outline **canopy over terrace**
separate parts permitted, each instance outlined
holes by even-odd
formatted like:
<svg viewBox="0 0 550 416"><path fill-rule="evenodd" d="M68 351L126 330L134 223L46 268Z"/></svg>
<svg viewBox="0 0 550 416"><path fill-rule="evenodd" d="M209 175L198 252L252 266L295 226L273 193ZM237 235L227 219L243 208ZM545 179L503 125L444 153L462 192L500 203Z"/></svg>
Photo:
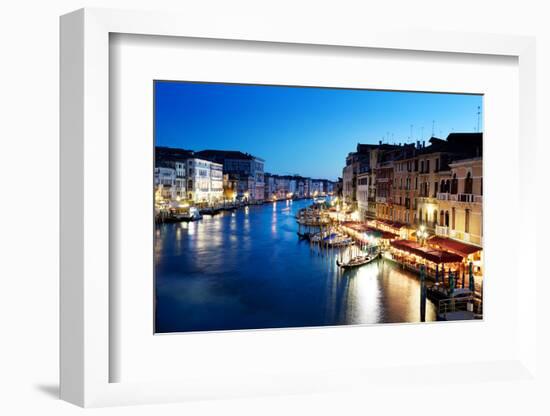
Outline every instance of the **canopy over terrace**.
<svg viewBox="0 0 550 416"><path fill-rule="evenodd" d="M400 222L388 220L376 219L374 220L369 220L368 223L371 226L383 231L393 233L400 237L404 239L408 237L407 233L408 227L406 224Z"/></svg>
<svg viewBox="0 0 550 416"><path fill-rule="evenodd" d="M377 225L381 225L385 226L398 230L402 228L408 226L405 224L400 222L387 220L379 219L377 219L373 221L379 224Z"/></svg>
<svg viewBox="0 0 550 416"><path fill-rule="evenodd" d="M390 242L390 245L396 249L410 254L435 264L458 263L464 259L456 254L432 248L427 246L423 246L413 241L407 240L395 240Z"/></svg>
<svg viewBox="0 0 550 416"><path fill-rule="evenodd" d="M465 258L472 254L482 250L482 248L477 246L471 245L447 238L438 236L434 236L428 240L427 239L427 244L432 247L450 252L458 255Z"/></svg>
<svg viewBox="0 0 550 416"><path fill-rule="evenodd" d="M396 234L391 232L385 231L369 226L364 223L352 221L348 221L341 224L344 227L356 232L360 234L364 233L372 235L379 238L387 240L392 240L400 237Z"/></svg>

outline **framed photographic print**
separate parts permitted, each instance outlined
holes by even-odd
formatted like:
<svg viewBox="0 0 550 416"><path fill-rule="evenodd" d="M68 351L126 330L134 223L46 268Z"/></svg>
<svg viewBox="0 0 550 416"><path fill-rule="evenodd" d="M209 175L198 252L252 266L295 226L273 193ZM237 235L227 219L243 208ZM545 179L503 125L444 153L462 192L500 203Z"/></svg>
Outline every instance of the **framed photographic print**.
<svg viewBox="0 0 550 416"><path fill-rule="evenodd" d="M154 82L155 118L155 333L324 326L336 325L482 319L483 227L483 172L481 119L482 95L441 94L310 87L159 81ZM399 127L397 132L386 131L388 126Z"/></svg>
<svg viewBox="0 0 550 416"><path fill-rule="evenodd" d="M320 27L304 33L299 27L280 28L256 20L196 22L191 16L86 9L61 17L61 244L61 396L82 407L342 390L381 389L398 378L402 386L421 385L450 372L466 383L494 380L526 380L533 372L536 324L528 318L536 306L533 291L537 277L531 249L534 230L527 226L531 184L526 173L531 147L518 145L534 141L534 46L531 38L474 34L328 31ZM502 207L522 214L512 243L500 225L507 219ZM525 284L518 285L520 264Z"/></svg>

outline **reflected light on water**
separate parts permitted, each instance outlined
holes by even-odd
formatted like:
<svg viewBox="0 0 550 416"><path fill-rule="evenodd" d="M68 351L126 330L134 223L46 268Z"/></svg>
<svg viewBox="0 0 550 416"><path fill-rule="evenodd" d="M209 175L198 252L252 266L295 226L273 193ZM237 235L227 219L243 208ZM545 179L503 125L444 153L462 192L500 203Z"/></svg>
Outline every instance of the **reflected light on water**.
<svg viewBox="0 0 550 416"><path fill-rule="evenodd" d="M359 268L351 279L349 286L349 291L347 308L346 313L346 321L352 323L376 323L380 321L380 286L378 278L379 270L378 264L371 264L366 266Z"/></svg>
<svg viewBox="0 0 550 416"><path fill-rule="evenodd" d="M278 216L276 206L276 202L273 202L273 207L271 221L271 230L272 234L277 234L277 218Z"/></svg>
<svg viewBox="0 0 550 416"><path fill-rule="evenodd" d="M272 205L252 206L232 212L223 212L213 217L207 216L196 222L158 225L155 232L155 261L157 304L156 324L159 332L285 327L292 327L393 322L419 322L419 282L417 278L388 261L379 260L354 270L344 271L335 264L340 249L320 250L297 238L298 225L295 216L299 209L310 204L310 201L281 201ZM435 320L435 306L429 301L426 310L426 320ZM344 257L351 253L344 251Z"/></svg>

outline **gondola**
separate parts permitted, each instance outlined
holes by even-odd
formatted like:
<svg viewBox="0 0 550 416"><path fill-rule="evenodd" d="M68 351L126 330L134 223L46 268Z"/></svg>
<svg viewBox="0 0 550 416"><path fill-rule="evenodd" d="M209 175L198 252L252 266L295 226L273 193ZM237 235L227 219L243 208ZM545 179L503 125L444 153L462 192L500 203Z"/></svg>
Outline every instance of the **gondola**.
<svg viewBox="0 0 550 416"><path fill-rule="evenodd" d="M375 260L381 255L378 251L377 253L372 255L358 256L355 257L346 262L340 262L337 258L336 262L338 266L345 269L349 269L363 266L370 263Z"/></svg>
<svg viewBox="0 0 550 416"><path fill-rule="evenodd" d="M298 238L301 240L305 240L309 241L311 239L312 235L312 233L311 232L307 232L303 233L297 232Z"/></svg>

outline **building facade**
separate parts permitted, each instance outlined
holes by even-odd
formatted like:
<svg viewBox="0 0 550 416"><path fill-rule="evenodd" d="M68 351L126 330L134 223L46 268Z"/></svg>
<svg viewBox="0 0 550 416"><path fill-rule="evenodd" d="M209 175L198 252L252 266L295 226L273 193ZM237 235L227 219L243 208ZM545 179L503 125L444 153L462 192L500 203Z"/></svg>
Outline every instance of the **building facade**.
<svg viewBox="0 0 550 416"><path fill-rule="evenodd" d="M187 173L186 165L188 158L192 156L193 152L188 150L165 147L155 147L155 168L169 168L175 170L175 178L173 188L173 197L170 199L186 199L187 190L186 171Z"/></svg>
<svg viewBox="0 0 550 416"><path fill-rule="evenodd" d="M314 197L319 196L325 195L324 191L323 186L323 181L318 179L312 179L311 181L311 185L310 196Z"/></svg>
<svg viewBox="0 0 550 416"><path fill-rule="evenodd" d="M369 219L369 196L370 178L371 174L369 169L365 169L364 171L359 173L357 177L357 191L356 195L358 207L359 215L361 221L365 221Z"/></svg>
<svg viewBox="0 0 550 416"><path fill-rule="evenodd" d="M276 176L269 173L265 173L264 176L264 200L272 200L277 199L276 190L275 177Z"/></svg>
<svg viewBox="0 0 550 416"><path fill-rule="evenodd" d="M481 246L483 242L483 222L482 218L483 188L482 159L479 157L453 161L450 165L450 178L444 181L442 192L437 193L439 212L439 220L436 226L436 234L472 244Z"/></svg>
<svg viewBox="0 0 550 416"><path fill-rule="evenodd" d="M225 202L233 202L236 200L238 193L238 184L239 180L238 175L236 175L225 173L227 174L223 174L223 198Z"/></svg>
<svg viewBox="0 0 550 416"><path fill-rule="evenodd" d="M222 164L224 173L239 175L241 184L239 188L242 192L239 197L248 199L250 201L263 201L265 197L264 166L265 161L258 157L238 151L212 150L203 150L194 154L201 158Z"/></svg>
<svg viewBox="0 0 550 416"><path fill-rule="evenodd" d="M222 165L211 161L194 157L187 159L187 199L198 204L215 204L223 201L223 176Z"/></svg>
<svg viewBox="0 0 550 416"><path fill-rule="evenodd" d="M394 166L393 161L386 161L379 164L375 170L376 174L376 219L393 220L393 201L392 194L393 180Z"/></svg>
<svg viewBox="0 0 550 416"><path fill-rule="evenodd" d="M154 171L155 199L158 200L176 200L176 170L172 168L168 167L156 167Z"/></svg>
<svg viewBox="0 0 550 416"><path fill-rule="evenodd" d="M369 149L364 145L358 144L356 152L349 153L346 159L346 165L343 169L342 175L343 183L342 195L344 202L352 207L357 207L357 176L361 170L369 166ZM359 147L363 145L363 148Z"/></svg>
<svg viewBox="0 0 550 416"><path fill-rule="evenodd" d="M379 143L379 145L359 145L357 151L348 155L344 169L343 192L347 201L356 202L360 220L371 219L385 220L402 224L410 230L411 236L418 227L423 226L430 234L446 237L466 243L481 246L483 237L482 228L482 133L451 133L445 140L432 137L427 146L423 141L414 144L392 145ZM365 153L369 153L369 162L365 163L364 157Z"/></svg>

